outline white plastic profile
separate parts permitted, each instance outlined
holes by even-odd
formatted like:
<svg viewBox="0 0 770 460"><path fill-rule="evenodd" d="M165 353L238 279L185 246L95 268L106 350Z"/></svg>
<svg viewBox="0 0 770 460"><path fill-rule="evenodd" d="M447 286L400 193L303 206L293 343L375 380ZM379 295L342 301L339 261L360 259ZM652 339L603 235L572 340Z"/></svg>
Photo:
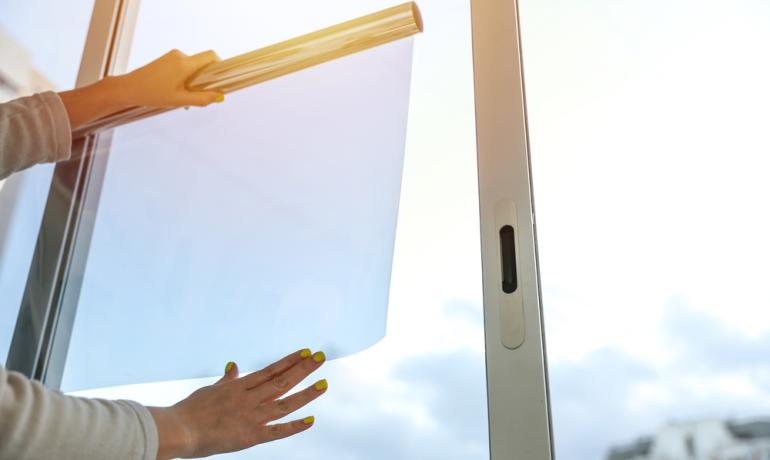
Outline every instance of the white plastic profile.
<svg viewBox="0 0 770 460"><path fill-rule="evenodd" d="M484 302L490 446L491 460L549 460L553 458L553 450L544 341L530 172L526 115L517 5L516 0L471 0L476 117L476 124ZM510 276L510 265L505 275L502 264L501 228L508 225L512 226L515 239L515 290L503 283L504 276Z"/></svg>

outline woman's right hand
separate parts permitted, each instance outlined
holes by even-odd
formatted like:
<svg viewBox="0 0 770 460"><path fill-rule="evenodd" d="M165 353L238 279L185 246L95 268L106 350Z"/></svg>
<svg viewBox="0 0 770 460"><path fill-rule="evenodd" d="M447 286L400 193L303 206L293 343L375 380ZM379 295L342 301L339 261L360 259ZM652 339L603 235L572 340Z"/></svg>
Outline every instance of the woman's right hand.
<svg viewBox="0 0 770 460"><path fill-rule="evenodd" d="M158 460L174 458L194 458L241 450L255 445L290 436L310 428L314 422L313 416L285 423L267 424L289 415L325 393L327 386L326 380L320 380L306 389L284 398L280 398L321 366L326 359L322 351L312 354L307 348L291 354L260 371L239 378L236 363L228 363L223 377L212 385L201 388L173 406L165 408L149 407L158 428L159 442Z"/></svg>
<svg viewBox="0 0 770 460"><path fill-rule="evenodd" d="M182 52L175 49L149 63L126 74L114 78L119 84L120 92L125 103L129 106L141 106L155 108L171 108L194 105L199 106L205 106L215 102L224 102L224 94L219 91L196 91L186 88L186 82L200 70L208 65L221 60L215 52L210 50L189 56Z"/></svg>

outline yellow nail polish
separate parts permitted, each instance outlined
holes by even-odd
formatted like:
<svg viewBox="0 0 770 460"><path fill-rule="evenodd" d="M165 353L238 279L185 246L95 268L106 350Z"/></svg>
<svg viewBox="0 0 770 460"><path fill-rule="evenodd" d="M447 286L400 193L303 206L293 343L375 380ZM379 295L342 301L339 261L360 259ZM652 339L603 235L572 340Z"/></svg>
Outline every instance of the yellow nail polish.
<svg viewBox="0 0 770 460"><path fill-rule="evenodd" d="M213 102L220 103L224 101L224 97L223 95L219 95Z"/></svg>
<svg viewBox="0 0 770 460"><path fill-rule="evenodd" d="M328 388L328 383L326 379L321 379L323 380L320 380L314 384L314 388L319 391L320 391L324 390Z"/></svg>
<svg viewBox="0 0 770 460"><path fill-rule="evenodd" d="M326 358L324 352L320 351L315 353L312 356L313 360L318 363L322 363Z"/></svg>
<svg viewBox="0 0 770 460"><path fill-rule="evenodd" d="M225 369L225 373L229 373L232 369L235 364L235 363L231 361L227 363Z"/></svg>
<svg viewBox="0 0 770 460"><path fill-rule="evenodd" d="M309 416L303 419L303 423L307 425L310 425L314 423L314 416Z"/></svg>
<svg viewBox="0 0 770 460"><path fill-rule="evenodd" d="M302 350L301 349L300 356L304 359L310 357L312 353L310 349L306 348Z"/></svg>

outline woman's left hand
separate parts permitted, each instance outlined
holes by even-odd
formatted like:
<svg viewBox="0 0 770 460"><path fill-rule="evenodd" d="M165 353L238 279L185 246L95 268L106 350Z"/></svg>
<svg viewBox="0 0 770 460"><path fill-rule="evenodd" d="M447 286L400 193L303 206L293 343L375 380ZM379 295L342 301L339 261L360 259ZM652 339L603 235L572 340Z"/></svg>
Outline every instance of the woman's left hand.
<svg viewBox="0 0 770 460"><path fill-rule="evenodd" d="M152 407L148 408L155 419L159 435L159 446L158 459L183 458L193 458L240 450L259 444L287 437L306 430L314 424L314 417L308 417L284 423L268 424L294 412L325 393L327 386L326 380L320 380L303 390L286 397L282 397L325 362L324 352L311 353L306 349L291 354L260 371L239 378L236 363L228 363L224 376L214 384L200 389L173 406L165 408Z"/></svg>

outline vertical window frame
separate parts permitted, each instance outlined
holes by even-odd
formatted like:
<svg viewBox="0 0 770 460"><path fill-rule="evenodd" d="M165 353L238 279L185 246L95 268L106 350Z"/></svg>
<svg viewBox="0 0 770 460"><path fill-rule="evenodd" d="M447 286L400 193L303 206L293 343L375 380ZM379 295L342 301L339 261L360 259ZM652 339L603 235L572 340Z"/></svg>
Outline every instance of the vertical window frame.
<svg viewBox="0 0 770 460"><path fill-rule="evenodd" d="M8 369L20 372L51 388L59 389L76 312L78 299L111 141L111 132L107 131L73 142L71 160L57 164L53 176L7 360ZM76 85L80 87L93 83L107 76L125 72L140 0L95 0Z"/></svg>
<svg viewBox="0 0 770 460"><path fill-rule="evenodd" d="M480 216L488 406L491 460L528 459L548 460L553 458L553 446L542 308L541 301L525 97L517 0L471 0ZM501 228L509 225L514 228L517 287L510 293L503 291Z"/></svg>

